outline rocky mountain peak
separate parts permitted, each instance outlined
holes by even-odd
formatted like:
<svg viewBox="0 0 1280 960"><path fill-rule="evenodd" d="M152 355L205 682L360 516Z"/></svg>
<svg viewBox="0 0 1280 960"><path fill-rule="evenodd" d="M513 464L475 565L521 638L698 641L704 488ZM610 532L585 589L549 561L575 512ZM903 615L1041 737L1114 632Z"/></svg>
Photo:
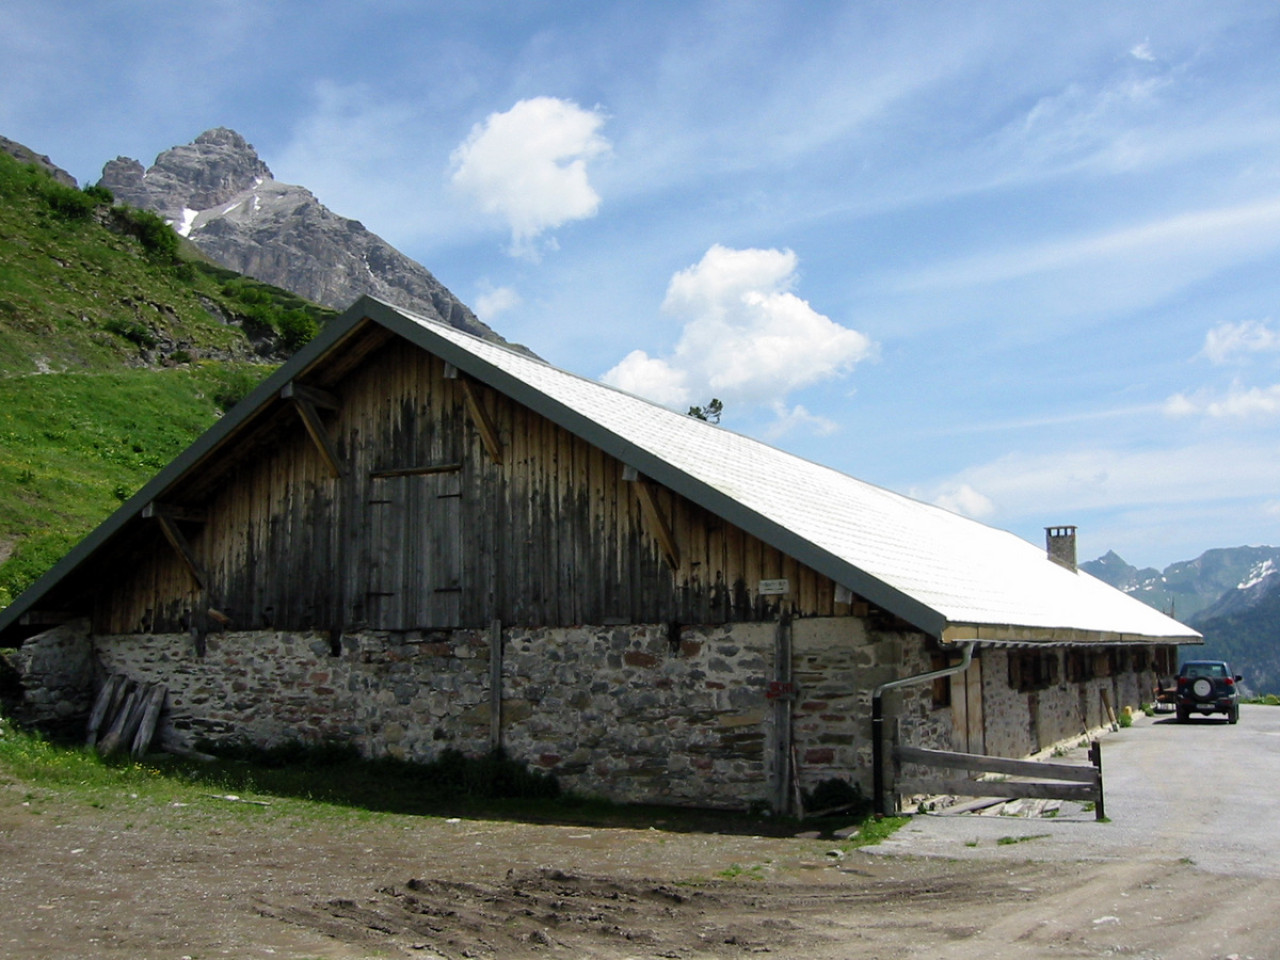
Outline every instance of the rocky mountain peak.
<svg viewBox="0 0 1280 960"><path fill-rule="evenodd" d="M101 182L122 202L159 213L194 244L224 266L335 309L343 309L366 293L496 342L506 343L424 268L357 222L333 213L305 188L276 181L251 144L235 130L219 127L204 132L191 143L165 150L145 172L139 161L121 156L105 165Z"/></svg>
<svg viewBox="0 0 1280 960"><path fill-rule="evenodd" d="M152 209L173 220L180 220L184 210L205 210L229 202L237 195L272 177L271 171L248 142L236 131L220 127L204 132L188 145L176 146L161 153L152 166L143 173L141 163L131 158L120 157L105 166L101 183L113 191L118 199L135 206Z"/></svg>

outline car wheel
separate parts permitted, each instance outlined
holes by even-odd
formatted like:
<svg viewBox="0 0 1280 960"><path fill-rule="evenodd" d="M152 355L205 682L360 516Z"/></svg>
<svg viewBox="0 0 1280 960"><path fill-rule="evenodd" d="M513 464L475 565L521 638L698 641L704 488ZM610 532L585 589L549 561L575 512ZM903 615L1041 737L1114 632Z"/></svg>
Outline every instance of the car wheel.
<svg viewBox="0 0 1280 960"><path fill-rule="evenodd" d="M1207 678L1202 677L1195 680L1192 685L1192 691L1197 698L1202 699L1209 699L1213 693L1213 682Z"/></svg>
<svg viewBox="0 0 1280 960"><path fill-rule="evenodd" d="M1176 709L1176 718L1179 723L1184 723L1189 721L1189 709L1179 705Z"/></svg>
<svg viewBox="0 0 1280 960"><path fill-rule="evenodd" d="M1239 707L1238 704L1232 706L1228 713L1228 721L1230 724L1234 724L1238 723L1239 717Z"/></svg>

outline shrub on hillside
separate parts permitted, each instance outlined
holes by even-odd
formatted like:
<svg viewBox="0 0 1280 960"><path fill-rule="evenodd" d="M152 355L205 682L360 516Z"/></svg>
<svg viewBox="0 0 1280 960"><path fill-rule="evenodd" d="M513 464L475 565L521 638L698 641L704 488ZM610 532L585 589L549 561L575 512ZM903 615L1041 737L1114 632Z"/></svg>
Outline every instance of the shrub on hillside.
<svg viewBox="0 0 1280 960"><path fill-rule="evenodd" d="M112 220L118 230L137 239L151 259L159 263L170 264L177 262L180 240L178 236L164 219L152 212L125 206L117 206L112 209Z"/></svg>
<svg viewBox="0 0 1280 960"><path fill-rule="evenodd" d="M295 351L313 339L319 330L316 320L304 311L300 310L292 310L284 313L279 319L277 327L285 347L291 351Z"/></svg>
<svg viewBox="0 0 1280 960"><path fill-rule="evenodd" d="M82 192L91 199L98 205L110 206L114 204L114 193L107 187L99 183L84 187Z"/></svg>
<svg viewBox="0 0 1280 960"><path fill-rule="evenodd" d="M40 195L52 212L63 219L75 221L90 220L97 205L93 198L76 188L67 186L50 179L41 185Z"/></svg>

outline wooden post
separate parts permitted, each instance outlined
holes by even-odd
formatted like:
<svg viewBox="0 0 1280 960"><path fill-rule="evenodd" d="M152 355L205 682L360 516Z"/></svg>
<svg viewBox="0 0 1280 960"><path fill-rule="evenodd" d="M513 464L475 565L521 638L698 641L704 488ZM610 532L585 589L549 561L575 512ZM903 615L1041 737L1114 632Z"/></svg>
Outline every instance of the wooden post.
<svg viewBox="0 0 1280 960"><path fill-rule="evenodd" d="M502 624L500 620L492 620L489 631L490 671L490 749L496 752L502 748L502 700L503 668L503 647Z"/></svg>
<svg viewBox="0 0 1280 960"><path fill-rule="evenodd" d="M775 732L774 764L775 776L773 803L775 812L785 815L792 805L791 789L793 776L792 759L792 668L792 639L790 614L784 611L780 616L775 633L775 683L773 688Z"/></svg>
<svg viewBox="0 0 1280 960"><path fill-rule="evenodd" d="M1100 741L1095 740L1090 743L1089 758L1097 772L1097 796L1095 806L1095 820L1100 821L1106 820L1104 799L1102 769L1102 754Z"/></svg>

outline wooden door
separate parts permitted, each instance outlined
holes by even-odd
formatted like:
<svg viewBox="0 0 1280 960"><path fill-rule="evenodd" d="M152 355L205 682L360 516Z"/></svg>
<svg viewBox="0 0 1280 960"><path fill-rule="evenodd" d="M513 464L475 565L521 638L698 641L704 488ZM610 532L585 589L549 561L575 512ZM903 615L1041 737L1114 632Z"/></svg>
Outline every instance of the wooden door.
<svg viewBox="0 0 1280 960"><path fill-rule="evenodd" d="M379 477L371 482L367 516L367 534L369 538L368 597L369 624L375 629L402 630L460 626L461 596L461 515L460 477L454 472L419 475Z"/></svg>

